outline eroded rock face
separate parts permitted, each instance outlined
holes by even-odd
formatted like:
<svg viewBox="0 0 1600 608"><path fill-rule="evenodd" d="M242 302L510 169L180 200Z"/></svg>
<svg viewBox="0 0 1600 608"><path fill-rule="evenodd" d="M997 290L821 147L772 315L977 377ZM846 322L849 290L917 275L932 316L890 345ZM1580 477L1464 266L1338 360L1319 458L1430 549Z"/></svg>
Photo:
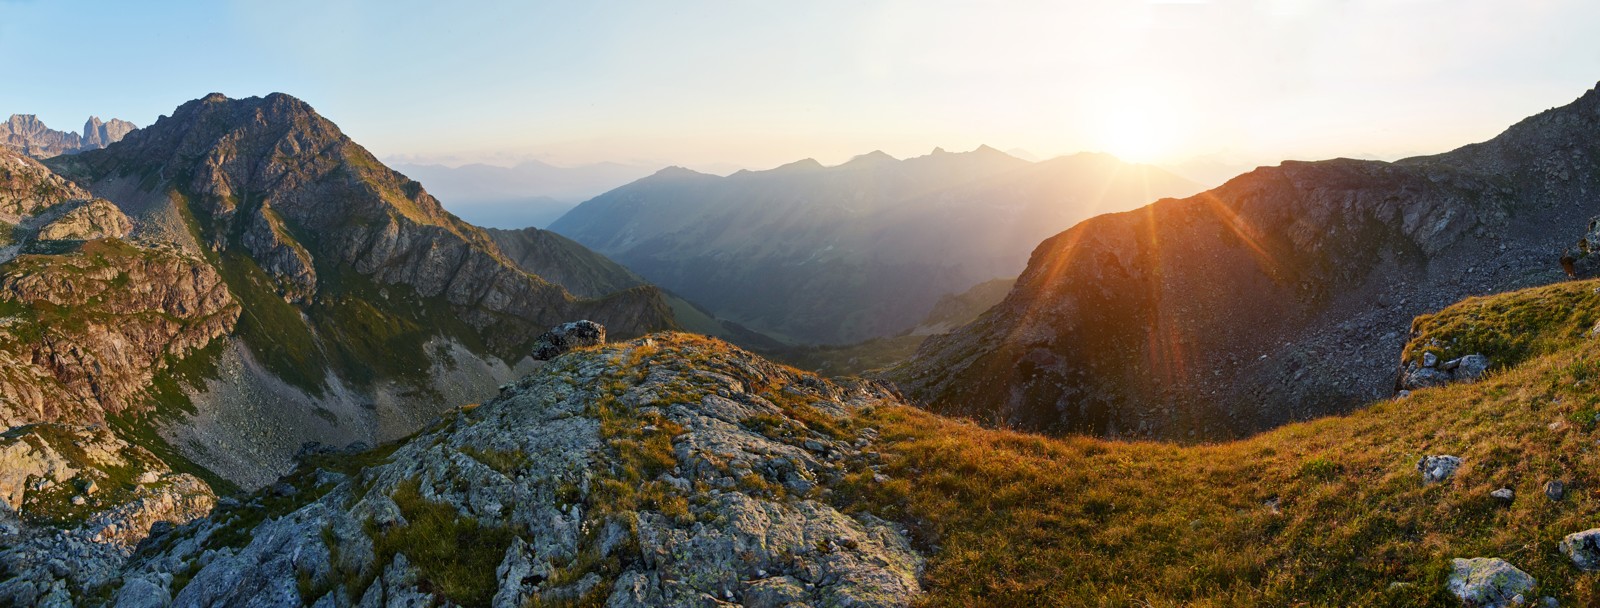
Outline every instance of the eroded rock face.
<svg viewBox="0 0 1600 608"><path fill-rule="evenodd" d="M240 310L216 272L200 258L169 249L144 249L116 241L90 241L76 251L59 255L24 255L0 267L0 304L13 312L0 320L0 427L37 422L102 422L106 414L129 408L167 361L179 359L231 331Z"/></svg>
<svg viewBox="0 0 1600 608"><path fill-rule="evenodd" d="M132 221L113 204L103 199L93 199L87 202L73 206L39 228L36 238L40 240L61 240L84 241L108 238L124 238L132 231Z"/></svg>
<svg viewBox="0 0 1600 608"><path fill-rule="evenodd" d="M51 207L73 200L86 200L91 198L88 193L69 181L58 176L33 159L0 145L0 221L16 224Z"/></svg>
<svg viewBox="0 0 1600 608"><path fill-rule="evenodd" d="M790 371L718 342L686 335L660 334L645 339L571 354L508 387L500 398L449 418L348 477L328 471L297 476L302 506L268 519L240 540L236 523L253 505L225 510L161 538L159 550L141 553L116 584L120 593L172 598L175 606L203 606L252 601L254 605L376 605L447 600L515 607L534 602L593 600L612 606L715 605L904 606L916 596L922 559L896 527L870 516L846 514L829 505L824 487L863 463L876 433L850 427L850 413L889 398L869 386L845 388ZM442 586L440 561L392 544L394 539L423 537L443 521L473 526L476 552L488 552L471 576ZM199 568L187 585L174 589L169 573ZM473 597L433 597L448 588ZM356 589L341 583L371 580Z"/></svg>
<svg viewBox="0 0 1600 608"><path fill-rule="evenodd" d="M1469 608L1503 608L1530 603L1538 581L1500 558L1480 558L1452 559L1452 572L1448 584L1449 590Z"/></svg>
<svg viewBox="0 0 1600 608"><path fill-rule="evenodd" d="M574 349L601 345L605 343L606 335L604 326L587 320L583 320L559 325L539 336L535 342L533 358L539 360L549 360Z"/></svg>

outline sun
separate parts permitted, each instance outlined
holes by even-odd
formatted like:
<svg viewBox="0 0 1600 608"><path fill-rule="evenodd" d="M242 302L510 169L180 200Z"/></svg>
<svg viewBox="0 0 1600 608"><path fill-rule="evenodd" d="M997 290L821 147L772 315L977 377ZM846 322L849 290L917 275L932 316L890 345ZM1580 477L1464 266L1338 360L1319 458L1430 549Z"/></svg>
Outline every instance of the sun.
<svg viewBox="0 0 1600 608"><path fill-rule="evenodd" d="M1123 106L1111 110L1102 117L1100 138L1102 149L1124 161L1145 163L1163 160L1174 152L1174 131L1170 121L1162 113L1146 108Z"/></svg>

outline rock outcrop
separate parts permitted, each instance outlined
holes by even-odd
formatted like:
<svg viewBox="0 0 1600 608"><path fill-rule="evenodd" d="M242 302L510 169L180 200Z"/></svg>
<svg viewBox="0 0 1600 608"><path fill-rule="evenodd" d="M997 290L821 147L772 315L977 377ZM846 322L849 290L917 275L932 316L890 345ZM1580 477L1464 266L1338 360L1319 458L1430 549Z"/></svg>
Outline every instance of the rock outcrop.
<svg viewBox="0 0 1600 608"><path fill-rule="evenodd" d="M1452 559L1452 572L1448 582L1449 591L1460 599L1467 608L1506 608L1530 604L1538 581L1500 558L1480 558Z"/></svg>
<svg viewBox="0 0 1600 608"><path fill-rule="evenodd" d="M1600 91L1590 91L1571 104L1524 120L1490 141L1438 155L1385 162L1339 159L1259 168L1195 197L1158 201L1140 210L1097 216L1041 243L1007 299L965 328L925 341L913 361L890 375L909 396L934 410L1030 429L1186 439L1244 435L1292 421L1338 413L1395 393L1393 354L1403 346L1410 319L1468 296L1562 279L1558 257L1581 232L1550 229L1556 226L1581 226L1595 214L1593 193L1600 190Z"/></svg>
<svg viewBox="0 0 1600 608"><path fill-rule="evenodd" d="M443 601L511 607L581 601L616 607L698 605L905 606L918 594L922 559L898 528L869 515L844 513L830 507L828 485L864 464L876 433L851 426L852 413L890 397L869 386L843 387L781 368L715 341L682 334L661 335L561 356L482 406L461 411L403 444L363 455L309 461L294 476L249 500L163 535L137 556L115 583L112 596L194 606L249 602L257 606L427 604ZM423 539L470 543L442 553ZM173 582L175 572L193 572L186 583Z"/></svg>
<svg viewBox="0 0 1600 608"><path fill-rule="evenodd" d="M1600 571L1600 527L1570 534L1563 538L1558 545L1558 550L1569 558L1577 569L1587 572Z"/></svg>
<svg viewBox="0 0 1600 608"><path fill-rule="evenodd" d="M1461 458L1451 455L1423 456L1417 463L1416 468L1422 475L1423 483L1428 484L1441 482L1450 479L1462 463Z"/></svg>
<svg viewBox="0 0 1600 608"><path fill-rule="evenodd" d="M1400 377L1400 388L1404 390L1413 390L1463 381L1474 381L1489 369L1491 362L1487 357L1481 354L1473 354L1443 362L1438 362L1438 357L1431 352L1424 352L1418 361L1406 361Z"/></svg>
<svg viewBox="0 0 1600 608"><path fill-rule="evenodd" d="M547 361L575 349L603 345L606 340L606 330L602 325L586 320L560 324L536 338L533 359Z"/></svg>
<svg viewBox="0 0 1600 608"><path fill-rule="evenodd" d="M0 221L15 225L52 207L72 200L86 200L92 198L87 192L69 181L56 175L37 161L22 154L0 146Z"/></svg>
<svg viewBox="0 0 1600 608"><path fill-rule="evenodd" d="M115 205L103 199L93 199L87 202L72 206L40 227L35 238L42 240L61 240L84 241L109 238L125 238L132 230L132 222Z"/></svg>

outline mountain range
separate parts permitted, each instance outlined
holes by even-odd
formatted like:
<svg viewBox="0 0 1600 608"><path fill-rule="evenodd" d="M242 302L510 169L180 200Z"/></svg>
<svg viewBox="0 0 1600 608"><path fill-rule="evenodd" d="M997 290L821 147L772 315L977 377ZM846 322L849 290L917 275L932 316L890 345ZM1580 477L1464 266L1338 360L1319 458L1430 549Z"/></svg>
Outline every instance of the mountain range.
<svg viewBox="0 0 1600 608"><path fill-rule="evenodd" d="M530 159L509 167L475 163L456 166L433 164L397 163L394 168L427 185L446 205L448 209L474 225L499 229L543 228L583 201L650 174L655 169L620 163L599 163L570 167L561 167Z"/></svg>
<svg viewBox="0 0 1600 608"><path fill-rule="evenodd" d="M1105 155L1083 154L1032 163L984 146L966 153L936 152L902 161L878 151L830 168L808 159L765 171L741 171L723 178L672 167L584 202L552 224L549 228L621 263L648 280L705 308L715 315L788 342L818 344L848 343L896 334L914 327L943 295L962 292L979 283L1020 272L1032 243L1093 214L1125 209L1160 196L1187 193L1199 189L1190 182L1149 166L1127 164Z"/></svg>
<svg viewBox="0 0 1600 608"><path fill-rule="evenodd" d="M86 121L82 133L56 131L49 128L34 115L13 114L5 123L0 123L0 144L10 147L35 158L45 158L88 150L101 149L119 140L138 128L133 123L114 118L104 123L97 117L91 117Z"/></svg>
<svg viewBox="0 0 1600 608"><path fill-rule="evenodd" d="M1161 200L1141 209L1092 218L1042 242L1006 300L966 327L928 340L914 358L891 375L904 390L936 411L962 414L1022 428L1138 437L1219 438L1249 434L1292 421L1340 413L1395 393L1398 372L1390 356L1406 342L1409 319L1468 296L1560 280L1559 253L1584 235L1595 210L1591 191L1600 186L1600 92L1591 91L1572 103L1523 120L1492 140L1437 155L1388 162L1339 159L1260 168L1191 198Z"/></svg>

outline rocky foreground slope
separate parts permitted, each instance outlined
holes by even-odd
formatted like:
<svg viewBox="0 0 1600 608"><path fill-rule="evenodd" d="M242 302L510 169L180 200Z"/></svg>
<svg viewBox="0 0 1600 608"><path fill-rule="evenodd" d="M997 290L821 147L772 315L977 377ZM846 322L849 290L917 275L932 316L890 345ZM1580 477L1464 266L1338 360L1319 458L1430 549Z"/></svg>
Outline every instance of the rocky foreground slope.
<svg viewBox="0 0 1600 608"><path fill-rule="evenodd" d="M402 443L365 454L310 459L294 475L240 502L228 502L208 517L151 538L105 588L75 588L75 592L121 606L175 605L350 606L459 604L505 606L550 605L662 606L738 604L752 606L903 606L917 596L923 560L900 527L864 513L840 512L833 487L879 465L874 430L854 424L856 415L885 403L888 396L869 385L839 386L764 361L718 342L686 334L658 334L631 342L570 353L504 389L500 397L480 406L464 408Z"/></svg>
<svg viewBox="0 0 1600 608"><path fill-rule="evenodd" d="M116 544L89 541L95 529L30 506L147 492L126 483L168 479L170 474L49 472L63 441L51 452L14 433L0 440L0 458L15 458L17 444L35 469L21 485L0 478L0 491L43 483L48 489L23 491L23 524L0 515L0 596L22 604L114 606L314 605L901 606L1041 605L1046 606L1587 606L1600 600L1598 404L1590 388L1600 377L1600 282L1583 281L1467 301L1417 319L1403 361L1478 354L1496 363L1477 380L1427 387L1346 416L1290 425L1240 441L1198 446L1043 436L989 429L917 410L868 383L834 384L695 335L665 334L561 355L484 405L460 408L407 440L369 451L309 450L297 471L261 491L219 499L209 515L176 527L156 525L127 561Z"/></svg>
<svg viewBox="0 0 1600 608"><path fill-rule="evenodd" d="M1412 317L1467 296L1560 280L1562 251L1585 234L1600 187L1600 91L1590 91L1573 103L1524 120L1492 140L1444 154L1389 163L1343 159L1260 168L1193 198L1158 201L1140 210L1095 217L1041 243L1006 301L957 332L932 338L892 377L910 396L934 409L1031 429L1187 439L1244 435L1290 421L1341 412L1394 393L1397 369L1393 361Z"/></svg>

